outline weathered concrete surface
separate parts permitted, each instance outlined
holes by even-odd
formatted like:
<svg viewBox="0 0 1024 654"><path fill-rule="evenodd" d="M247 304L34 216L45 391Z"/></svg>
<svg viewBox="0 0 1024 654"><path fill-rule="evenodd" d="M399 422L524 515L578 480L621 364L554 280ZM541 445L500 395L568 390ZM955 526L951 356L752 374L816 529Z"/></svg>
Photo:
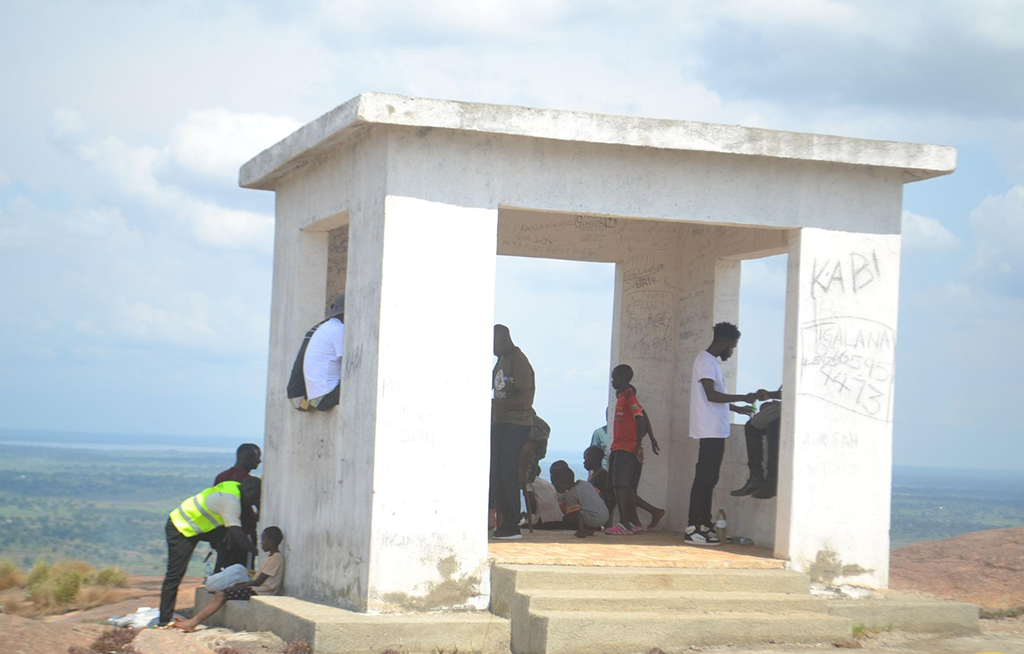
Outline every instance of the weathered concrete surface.
<svg viewBox="0 0 1024 654"><path fill-rule="evenodd" d="M956 162L955 148L780 131L729 125L655 119L418 98L379 93L364 93L339 106L262 153L242 167L239 184L248 188L272 188L277 179L302 166L310 159L337 146L369 125L386 125L457 130L487 134L602 144L803 160L902 169L913 179L922 179L952 172Z"/></svg>
<svg viewBox="0 0 1024 654"><path fill-rule="evenodd" d="M979 628L979 610L977 606L967 603L925 598L912 595L891 592L884 598L874 598L834 600L827 600L829 615L850 618L853 623L875 631L890 629L924 632L976 632Z"/></svg>
<svg viewBox="0 0 1024 654"><path fill-rule="evenodd" d="M510 623L506 619L484 612L369 615L283 597L252 598L253 620L263 629L272 631L287 642L305 637L318 654L377 654L388 649L426 654L440 650L507 654L510 641Z"/></svg>
<svg viewBox="0 0 1024 654"><path fill-rule="evenodd" d="M588 568L561 566L521 565L494 565L491 578L492 591L491 611L502 616L509 616L516 590L579 591L598 589L609 593L659 591L689 591L757 593L809 593L809 580L807 575L785 570L713 570L649 568Z"/></svg>
<svg viewBox="0 0 1024 654"><path fill-rule="evenodd" d="M810 572L813 580L829 586L850 585L884 589L888 583L895 358L901 235L842 232L804 228L793 238L789 257L778 494L775 555L789 560L795 569Z"/></svg>
<svg viewBox="0 0 1024 654"><path fill-rule="evenodd" d="M771 615L763 613L624 614L600 612L564 611L532 613L529 634L529 644L521 650L517 644L512 649L517 654L624 654L648 651L654 648L672 652L698 646L746 644L762 642L813 643L849 638L851 633L850 620L818 614Z"/></svg>

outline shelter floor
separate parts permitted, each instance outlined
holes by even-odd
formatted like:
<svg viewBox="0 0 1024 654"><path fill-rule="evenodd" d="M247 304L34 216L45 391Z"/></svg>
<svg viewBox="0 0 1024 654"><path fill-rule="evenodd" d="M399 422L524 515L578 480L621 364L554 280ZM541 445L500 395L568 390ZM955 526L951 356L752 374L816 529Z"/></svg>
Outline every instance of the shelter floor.
<svg viewBox="0 0 1024 654"><path fill-rule="evenodd" d="M786 567L786 561L774 558L771 549L729 544L713 547L704 547L684 544L683 534L662 530L630 536L609 536L599 532L585 539L576 538L573 531L536 531L532 533L524 529L522 541L488 541L489 559L496 563L515 564L614 567L689 568L702 569L781 569Z"/></svg>

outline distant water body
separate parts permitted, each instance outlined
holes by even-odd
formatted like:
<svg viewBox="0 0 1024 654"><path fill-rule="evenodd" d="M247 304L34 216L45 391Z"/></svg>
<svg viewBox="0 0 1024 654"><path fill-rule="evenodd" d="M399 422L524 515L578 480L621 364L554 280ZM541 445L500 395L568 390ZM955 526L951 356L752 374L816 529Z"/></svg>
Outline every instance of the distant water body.
<svg viewBox="0 0 1024 654"><path fill-rule="evenodd" d="M0 445L105 451L144 452L232 453L244 442L254 442L262 447L262 438L252 439L217 437L119 434L101 433L80 433L53 431L13 430L0 430Z"/></svg>

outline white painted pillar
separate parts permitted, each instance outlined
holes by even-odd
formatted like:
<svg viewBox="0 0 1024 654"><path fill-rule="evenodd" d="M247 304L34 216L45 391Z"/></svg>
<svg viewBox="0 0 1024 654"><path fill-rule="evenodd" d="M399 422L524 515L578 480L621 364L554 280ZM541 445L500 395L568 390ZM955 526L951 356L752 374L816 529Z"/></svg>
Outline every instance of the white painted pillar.
<svg viewBox="0 0 1024 654"><path fill-rule="evenodd" d="M892 421L900 243L899 234L848 233L805 228L791 241L787 298L780 478L775 556L790 559L796 569L811 572L814 579L828 584L886 588L888 578L892 448Z"/></svg>
<svg viewBox="0 0 1024 654"><path fill-rule="evenodd" d="M489 596L486 519L489 469L490 375L492 367L494 299L498 210L469 208L391 195L385 199L380 284L379 344L373 431L353 437L373 439L373 483L368 586L368 608L372 611L405 611L462 607L487 608Z"/></svg>

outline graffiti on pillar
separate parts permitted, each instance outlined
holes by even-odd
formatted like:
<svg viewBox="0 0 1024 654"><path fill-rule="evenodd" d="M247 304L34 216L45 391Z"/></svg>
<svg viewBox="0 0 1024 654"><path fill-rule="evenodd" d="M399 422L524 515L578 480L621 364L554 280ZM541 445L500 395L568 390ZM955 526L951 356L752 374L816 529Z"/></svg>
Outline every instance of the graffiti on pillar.
<svg viewBox="0 0 1024 654"><path fill-rule="evenodd" d="M835 293L858 293L866 289L882 276L876 251L864 252L852 252L845 256L821 260L815 258L812 262L810 296L815 299Z"/></svg>
<svg viewBox="0 0 1024 654"><path fill-rule="evenodd" d="M895 330L890 326L867 318L852 316L837 316L805 323L802 327L804 347L801 362L800 393L811 395L858 414L884 421L891 421L893 379L893 366L895 350Z"/></svg>
<svg viewBox="0 0 1024 654"><path fill-rule="evenodd" d="M347 273L347 267L349 236L349 229L347 224L328 231L328 262L326 296L326 302L328 306L338 294L345 292Z"/></svg>
<svg viewBox="0 0 1024 654"><path fill-rule="evenodd" d="M622 298L622 323L624 337L622 355L623 360L640 361L658 360L670 356L672 348L673 320L673 308L671 284L666 268L668 252L657 248L637 248L630 246L623 267Z"/></svg>

